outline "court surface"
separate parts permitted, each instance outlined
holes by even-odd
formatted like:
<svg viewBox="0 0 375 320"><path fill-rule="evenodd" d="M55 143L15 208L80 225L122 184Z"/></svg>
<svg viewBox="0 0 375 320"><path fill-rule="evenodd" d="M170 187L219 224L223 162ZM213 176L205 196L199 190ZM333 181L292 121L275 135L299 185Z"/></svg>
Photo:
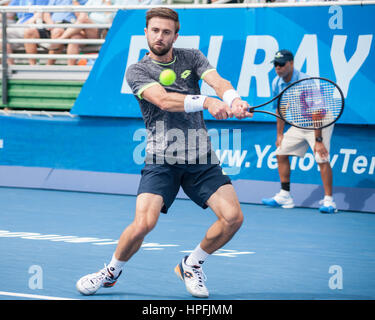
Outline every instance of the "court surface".
<svg viewBox="0 0 375 320"><path fill-rule="evenodd" d="M75 282L83 275L97 271L109 262L121 232L132 221L135 205L135 197L131 196L10 188L0 188L0 300L60 299L113 300L178 300L193 299L185 290L184 284L174 275L174 268L183 256L200 242L208 226L216 219L210 209L204 210L188 200L176 200L167 215L162 214L157 226L147 237L140 250L126 266L117 284L112 288L99 290L96 295L87 297L81 295L76 291ZM242 204L245 217L244 224L232 241L205 262L204 267L211 300L248 300L375 299L375 215L355 212L344 212L328 215L320 214L317 209L295 208L291 210L269 208L258 205Z"/></svg>

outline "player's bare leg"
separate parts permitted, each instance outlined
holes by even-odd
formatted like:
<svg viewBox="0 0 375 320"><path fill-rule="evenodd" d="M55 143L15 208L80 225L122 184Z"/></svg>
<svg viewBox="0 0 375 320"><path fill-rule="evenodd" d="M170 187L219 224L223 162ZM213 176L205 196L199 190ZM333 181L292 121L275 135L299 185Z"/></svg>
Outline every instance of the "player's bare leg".
<svg viewBox="0 0 375 320"><path fill-rule="evenodd" d="M76 285L77 289L81 294L88 295L92 295L99 289L102 287L112 287L116 282L122 271L123 264L131 258L139 249L142 244L144 237L153 229L156 224L160 214L160 211L163 205L163 200L161 196L152 194L142 193L137 198L135 220L125 229L120 238L115 252L110 263L98 272L86 275L78 280Z"/></svg>
<svg viewBox="0 0 375 320"><path fill-rule="evenodd" d="M211 254L222 247L230 240L240 227L243 221L243 216L235 190L231 184L227 184L222 186L208 199L207 204L214 212L218 219L208 230L204 238L201 243L201 248L208 253Z"/></svg>
<svg viewBox="0 0 375 320"><path fill-rule="evenodd" d="M280 182L290 182L290 165L289 156L287 155L277 155L278 166L278 170L280 179Z"/></svg>
<svg viewBox="0 0 375 320"><path fill-rule="evenodd" d="M332 174L332 170L331 166L329 162L325 162L323 163L318 163L320 170L321 177L323 185L324 191L325 191L325 195L332 196L332 181L333 179Z"/></svg>
<svg viewBox="0 0 375 320"><path fill-rule="evenodd" d="M202 269L202 264L204 260L200 261L202 257L206 257L214 252L226 244L230 240L240 227L243 221L243 215L236 194L232 185L228 184L222 186L208 199L207 204L215 213L218 219L208 230L203 240L192 253L189 257L184 257L180 263L176 266L175 271L178 277L184 281L187 291L196 297L203 298L207 298L209 293L205 285L205 276ZM196 259L198 255L200 258Z"/></svg>
<svg viewBox="0 0 375 320"><path fill-rule="evenodd" d="M328 161L323 163L318 163L320 171L322 181L325 195L324 199L320 201L321 206L319 209L320 212L325 213L334 213L338 211L335 203L332 196L332 184L333 180L332 169L330 164Z"/></svg>
<svg viewBox="0 0 375 320"><path fill-rule="evenodd" d="M138 194L136 205L136 212L134 220L124 231L120 237L115 253L115 257L119 260L124 261L128 261L139 249L145 237L155 226L158 220L163 203L163 198L159 195L147 193Z"/></svg>
<svg viewBox="0 0 375 320"><path fill-rule="evenodd" d="M277 155L278 165L278 170L281 184L287 184L288 188L284 190L283 186L279 193L277 193L274 197L270 198L266 198L262 199L262 203L266 205L274 207L293 208L294 206L294 202L289 192L290 176L290 163L288 155Z"/></svg>

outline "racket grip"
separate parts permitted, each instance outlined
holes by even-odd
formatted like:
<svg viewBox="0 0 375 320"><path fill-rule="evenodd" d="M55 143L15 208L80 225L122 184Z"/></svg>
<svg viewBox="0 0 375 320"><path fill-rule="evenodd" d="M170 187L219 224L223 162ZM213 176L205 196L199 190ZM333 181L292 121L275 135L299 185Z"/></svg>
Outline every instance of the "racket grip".
<svg viewBox="0 0 375 320"><path fill-rule="evenodd" d="M253 113L255 108L254 107L250 107L248 110L248 112Z"/></svg>

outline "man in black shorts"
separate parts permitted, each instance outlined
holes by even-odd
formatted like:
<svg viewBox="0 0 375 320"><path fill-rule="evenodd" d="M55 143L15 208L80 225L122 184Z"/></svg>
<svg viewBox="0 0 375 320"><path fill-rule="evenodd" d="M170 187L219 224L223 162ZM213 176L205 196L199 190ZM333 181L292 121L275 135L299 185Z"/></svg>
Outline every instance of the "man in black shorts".
<svg viewBox="0 0 375 320"><path fill-rule="evenodd" d="M175 269L176 274L185 282L186 289L195 297L208 297L209 293L204 283L205 279L202 269L202 265L206 258L227 243L242 225L243 215L234 189L229 178L223 174L217 158L211 148L211 144L203 118L203 109L207 109L217 119L225 119L236 116L239 120L252 115L246 111L250 106L241 99L230 83L221 77L199 50L172 48L178 36L179 26L178 14L169 8L155 8L147 11L145 32L150 51L143 59L128 68L126 75L128 83L140 105L148 135L146 151L146 163L143 169L137 197L135 219L122 233L116 249L108 266L98 272L82 277L77 283L78 291L86 295L93 294L101 287L113 286L120 274L124 265L139 249L145 237L156 225L161 212L166 213L173 202L181 185L186 194L196 203L203 208L210 207L217 217L216 223L211 225L202 241L189 256L184 257ZM199 80L201 79L215 89L217 96L224 100L200 95ZM172 69L176 75L176 79L172 84L162 85L159 81L159 75L165 69Z"/></svg>

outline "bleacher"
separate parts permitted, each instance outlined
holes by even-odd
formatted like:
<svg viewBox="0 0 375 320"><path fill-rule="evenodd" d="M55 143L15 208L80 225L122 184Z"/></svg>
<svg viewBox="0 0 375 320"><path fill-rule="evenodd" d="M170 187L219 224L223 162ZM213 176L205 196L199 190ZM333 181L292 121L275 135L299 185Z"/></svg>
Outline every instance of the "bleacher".
<svg viewBox="0 0 375 320"><path fill-rule="evenodd" d="M1 90L0 91L0 114L7 114L23 112L27 114L48 114L69 112L80 92L83 85L87 79L105 38L76 40L70 39L66 40L44 39L17 39L8 37L6 32L3 32L2 43L0 47L2 58L0 77ZM28 6L22 7L6 6L11 0L0 0L0 16L3 30L8 27L16 27L16 23L9 23L6 13L27 12L85 12L98 11L115 12L121 9L147 9L151 6L102 6L98 7L80 6ZM67 55L65 47L62 53L52 55L48 53L48 46L55 43L77 43L81 44L79 55ZM210 0L163 0L162 4L173 7L210 6ZM73 27L80 28L103 28L108 30L112 25L99 25L57 24L63 28ZM37 55L26 54L23 43L38 43ZM52 28L58 25L50 25L45 24L31 24L27 27L40 28ZM5 48L7 43L20 45L7 55ZM68 58L76 58L78 63L73 66L66 65ZM28 58L37 58L37 65L29 65ZM57 60L54 65L47 65L48 58L53 58ZM245 3L262 2L266 0L240 0ZM226 3L231 0L216 0L215 5ZM7 64L7 58L14 58L14 65Z"/></svg>
<svg viewBox="0 0 375 320"><path fill-rule="evenodd" d="M1 94L0 112L10 112L16 110L26 110L69 111L72 106L89 74L93 64L105 39L103 37L96 39L69 39L65 40L47 39L14 39L3 36L2 52L6 52L5 47L6 43L15 44L34 43L38 44L37 54L32 55L25 52L23 45L16 49L10 54L2 55L1 77L0 79L2 87ZM14 24L8 24L6 14L13 12L30 12L33 8L36 12L69 11L75 12L96 11L115 12L120 9L132 8L137 6L103 6L99 7L77 6L47 6L19 7L12 7L2 5L10 1L3 0L0 7L1 17L4 22L2 28L18 26ZM79 55L67 55L65 46L62 54L48 54L49 45L55 43L81 43ZM208 0L163 0L164 5L206 5ZM59 24L58 27L102 28L109 29L111 25L97 25ZM35 24L29 27L44 28L56 27L58 25ZM68 66L66 61L70 58L77 58L77 66ZM56 59L55 65L47 65L47 61L50 57ZM29 65L28 59L37 58L37 65ZM14 65L7 64L7 58L14 58ZM224 3L229 0L219 0L219 3Z"/></svg>
<svg viewBox="0 0 375 320"><path fill-rule="evenodd" d="M1 93L0 112L8 112L12 110L48 110L69 111L78 95L92 68L93 63L97 57L100 49L105 40L103 37L96 39L69 39L65 40L49 39L11 39L3 36L2 53L2 62L0 78L2 88ZM13 7L1 5L2 29L8 28L6 14L13 12L28 12L32 10L38 12L52 12L61 11L81 12L98 11L115 12L120 9L147 8L151 6L102 6L98 7L80 6L53 6ZM75 55L67 55L66 50L59 54L48 54L48 46L55 43L79 43L81 52ZM229 0L218 0L211 4L206 0L163 0L163 5L174 6L184 6L188 7L192 5L207 6L226 4ZM15 44L22 44L27 43L38 43L38 53L33 55L26 53L23 46L19 49L14 50L11 54L7 54L5 49L6 43ZM111 25L99 25L59 24L58 27L95 28L102 28L109 29ZM58 25L38 24L30 24L29 27L40 28L48 28L54 27ZM244 4L251 3L263 3L267 0L241 0ZM68 58L77 59L78 64L74 66L67 66ZM29 65L28 61L31 57L38 59L38 65ZM46 65L48 58L56 59L55 65ZM14 64L8 66L6 58L14 58ZM9 0L0 0L0 5L9 2ZM12 27L17 26L12 23Z"/></svg>
<svg viewBox="0 0 375 320"><path fill-rule="evenodd" d="M104 42L104 38L78 40L70 39L64 40L42 39L16 39L6 38L5 42L10 44L27 43L38 43L37 55L26 54L24 46L19 46L10 54L2 55L1 86L2 84L0 110L7 112L14 110L26 110L69 111L78 95L81 88L88 76L101 47ZM65 45L62 53L52 55L48 53L48 46L54 43L80 43L80 55L67 55ZM52 11L70 11L74 12L93 11L118 11L118 7L82 7L74 6L64 7L54 6ZM6 12L28 11L32 9L25 7L16 7L0 6L3 21L7 22ZM89 25L59 24L60 27L110 28L110 25ZM78 64L74 66L67 66L67 58L76 58ZM35 25L30 26L37 28L45 28L56 27L56 25ZM37 65L29 65L28 58L37 58ZM42 12L51 11L51 7L41 7L36 9ZM56 58L55 65L46 65L49 58ZM7 58L14 58L14 65L7 64ZM2 44L2 52L6 52L4 43ZM11 23L11 28L17 25Z"/></svg>

